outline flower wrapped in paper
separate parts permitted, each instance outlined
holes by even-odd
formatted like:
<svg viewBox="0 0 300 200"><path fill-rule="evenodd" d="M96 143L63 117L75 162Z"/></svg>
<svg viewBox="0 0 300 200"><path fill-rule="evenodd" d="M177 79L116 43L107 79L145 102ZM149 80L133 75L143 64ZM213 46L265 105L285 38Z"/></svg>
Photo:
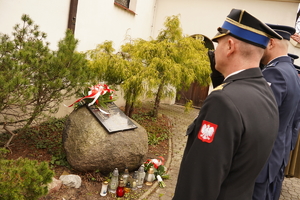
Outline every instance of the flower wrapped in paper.
<svg viewBox="0 0 300 200"><path fill-rule="evenodd" d="M110 89L108 85L104 84L98 84L87 88L89 89L82 94L85 95L74 102L74 103L68 106L69 107L70 107L74 106L79 107L86 104L89 106L96 104L96 105L104 107L106 103L112 102L116 100L117 99L113 98L115 90Z"/></svg>
<svg viewBox="0 0 300 200"><path fill-rule="evenodd" d="M146 165L150 163L152 163L155 169L156 168L157 169L160 165L164 165L164 163L165 159L161 156L160 156L156 159L148 159L144 164Z"/></svg>
<svg viewBox="0 0 300 200"><path fill-rule="evenodd" d="M155 177L159 183L159 187L163 187L162 188L166 187L166 185L163 180L164 179L169 179L169 175L165 172L167 172L167 168L164 165L164 163L165 159L161 156L160 156L156 159L148 159L145 163L144 161L145 171L147 171L152 166L154 167L154 171Z"/></svg>

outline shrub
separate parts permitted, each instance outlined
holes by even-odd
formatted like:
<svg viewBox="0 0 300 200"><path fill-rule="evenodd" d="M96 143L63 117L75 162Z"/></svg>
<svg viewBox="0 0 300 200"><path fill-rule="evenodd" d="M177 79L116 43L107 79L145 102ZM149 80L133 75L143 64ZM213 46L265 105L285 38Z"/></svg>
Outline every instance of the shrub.
<svg viewBox="0 0 300 200"><path fill-rule="evenodd" d="M38 163L38 161L34 160L24 159L23 158L16 160L10 160L0 159L0 200L36 200L40 197L47 194L48 192L47 184L50 183L54 174L52 170L50 170L48 164L45 162Z"/></svg>

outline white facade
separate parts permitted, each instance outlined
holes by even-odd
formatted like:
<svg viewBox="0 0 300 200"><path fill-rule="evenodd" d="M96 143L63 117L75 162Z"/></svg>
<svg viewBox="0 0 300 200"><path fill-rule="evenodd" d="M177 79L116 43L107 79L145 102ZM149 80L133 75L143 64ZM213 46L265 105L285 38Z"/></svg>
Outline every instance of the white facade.
<svg viewBox="0 0 300 200"><path fill-rule="evenodd" d="M121 8L114 5L114 0L84 0L78 2L76 22L75 37L80 40L78 48L79 51L84 51L94 49L96 45L108 40L110 40L114 42L116 50L121 46L128 35L134 38L138 38L149 39L151 33L151 29L153 21L155 0L139 0L134 7L136 14L131 13ZM58 41L63 38L68 24L69 9L71 0L0 0L0 33L10 34L13 30L14 25L22 23L21 18L22 14L28 14L35 23L40 26L40 30L47 33L47 39L50 43L50 46L54 51L57 47ZM131 0L132 4L136 1L135 0Z"/></svg>
<svg viewBox="0 0 300 200"><path fill-rule="evenodd" d="M163 24L168 16L176 15L180 15L180 18L184 34L188 35L197 34L203 34L211 39L216 33L217 27L221 26L232 8L244 9L264 22L268 23L279 24L294 26L299 2L295 0L291 2L258 0L155 0L131 0L130 8L134 13L117 6L114 4L114 0L78 0L76 20L75 38L79 40L79 45L77 50L84 52L88 50L93 49L99 44L107 40L113 41L114 47L118 52L120 46L125 43L128 38L137 38L148 39L151 37L156 38L159 32L164 26ZM33 21L40 26L40 30L47 33L47 39L50 43L50 48L54 50L57 48L58 41L64 37L68 24L69 11L71 0L0 0L0 33L11 34L14 24L21 23L21 14L28 14ZM300 49L290 45L290 49L289 53L300 55ZM72 108L66 108L62 107L61 112L68 113L72 111ZM300 66L300 58L294 62ZM68 105L74 99L65 103ZM120 101L117 105L123 105Z"/></svg>
<svg viewBox="0 0 300 200"><path fill-rule="evenodd" d="M217 27L221 26L232 8L240 9L244 9L262 21L266 23L287 25L295 27L296 16L298 9L298 3L260 0L209 0L211 1L203 0L157 0L154 25L153 36L156 37L164 22L167 16L179 15L184 33L189 35L196 34L202 34L210 38L212 38L217 32ZM289 53L300 55L300 49L290 45L290 49ZM300 58L294 62L299 65L300 63Z"/></svg>
<svg viewBox="0 0 300 200"><path fill-rule="evenodd" d="M58 41L64 37L67 26L69 9L70 4L70 0L53 0L49 1L45 0L0 0L0 33L7 34L12 34L13 28L16 24L22 24L21 17L24 14L28 14L31 19L39 26L41 31L47 33L47 39L50 43L50 48L55 49L57 48Z"/></svg>
<svg viewBox="0 0 300 200"><path fill-rule="evenodd" d="M135 14L114 5L114 0L83 0L78 2L76 22L75 37L80 40L77 51L86 51L94 48L99 44L107 40L113 41L116 51L125 41L127 37L148 39L151 37L156 38L159 32L163 27L166 17L174 15L179 15L184 33L188 35L197 34L203 34L210 38L216 34L217 27L221 26L227 16L232 8L244 9L264 22L276 24L283 24L291 26L295 26L296 15L298 8L298 3L294 2L255 0L147 0L131 0ZM50 47L55 50L57 46L58 41L63 38L67 27L69 13L69 9L71 0L0 0L0 33L11 34L14 24L21 23L21 14L27 14L40 26L40 30L47 33L47 39L50 43ZM291 53L299 54L298 49L291 48Z"/></svg>
<svg viewBox="0 0 300 200"><path fill-rule="evenodd" d="M135 14L114 5L114 0L84 0L78 2L77 17L75 33L75 37L80 40L79 47L80 52L95 48L97 44L99 44L107 40L112 41L116 50L125 42L124 40L130 36L132 38L139 38L148 39L151 35L151 29L153 22L155 0L137 0L135 8ZM133 0L131 0L132 4Z"/></svg>
<svg viewBox="0 0 300 200"><path fill-rule="evenodd" d="M80 41L78 51L84 51L95 48L97 44L110 40L114 42L117 51L127 37L148 39L151 37L155 38L159 32L163 27L166 17L174 15L179 15L184 33L189 35L194 34L203 34L210 38L215 35L217 27L222 25L222 24L232 8L244 9L264 22L294 26L296 15L298 8L298 3L294 2L269 1L261 0L155 0L131 0L131 4L135 4L134 9L135 14L114 5L114 0L83 0L78 2L76 22L75 37ZM67 25L69 13L70 0L0 0L0 32L10 34L14 25L21 22L21 14L27 14L40 26L40 30L47 33L51 48L55 49L58 41L63 38Z"/></svg>

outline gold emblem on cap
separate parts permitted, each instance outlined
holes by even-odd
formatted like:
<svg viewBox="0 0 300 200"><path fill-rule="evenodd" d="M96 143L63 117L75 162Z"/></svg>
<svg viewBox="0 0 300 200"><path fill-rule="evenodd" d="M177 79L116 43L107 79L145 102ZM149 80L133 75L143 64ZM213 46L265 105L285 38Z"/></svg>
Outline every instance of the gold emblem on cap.
<svg viewBox="0 0 300 200"><path fill-rule="evenodd" d="M243 17L244 11L246 10L242 10L239 18L239 22L240 24Z"/></svg>

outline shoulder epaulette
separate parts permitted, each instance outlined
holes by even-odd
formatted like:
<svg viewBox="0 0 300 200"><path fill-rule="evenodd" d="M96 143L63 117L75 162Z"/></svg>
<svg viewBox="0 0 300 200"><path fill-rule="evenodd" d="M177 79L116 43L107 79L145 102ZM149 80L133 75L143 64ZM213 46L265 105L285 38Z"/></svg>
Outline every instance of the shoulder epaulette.
<svg viewBox="0 0 300 200"><path fill-rule="evenodd" d="M280 62L277 61L275 62L273 62L264 67L262 70L263 71L270 67L274 67Z"/></svg>
<svg viewBox="0 0 300 200"><path fill-rule="evenodd" d="M222 84L213 89L212 91L221 90L229 83L222 83Z"/></svg>
<svg viewBox="0 0 300 200"><path fill-rule="evenodd" d="M274 62L273 62L267 65L266 68L270 67L274 67L280 62L278 61Z"/></svg>

